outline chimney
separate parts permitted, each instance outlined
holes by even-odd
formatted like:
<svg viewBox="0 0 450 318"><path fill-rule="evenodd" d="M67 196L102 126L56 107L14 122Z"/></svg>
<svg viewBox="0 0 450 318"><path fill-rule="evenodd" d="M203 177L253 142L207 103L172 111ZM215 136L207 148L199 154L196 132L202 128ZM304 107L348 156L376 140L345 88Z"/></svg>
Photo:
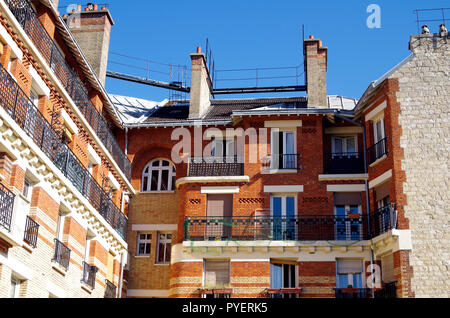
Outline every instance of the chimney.
<svg viewBox="0 0 450 318"><path fill-rule="evenodd" d="M306 80L308 100L308 107L311 106L315 107L328 108L326 83L327 61L327 47L322 47L322 41L311 36L309 38L304 40L304 47L305 65L304 65L306 76Z"/></svg>
<svg viewBox="0 0 450 318"><path fill-rule="evenodd" d="M197 47L197 52L190 54L191 59L192 63L191 76L190 101L189 112L189 118L195 119L196 118L201 118L207 111L211 104L210 97L212 90L209 72L208 68L207 68L205 55L201 51L201 47Z"/></svg>
<svg viewBox="0 0 450 318"><path fill-rule="evenodd" d="M104 7L99 8L98 4L88 3L83 11L81 4L77 6L77 10L69 15L66 22L70 30L103 86L105 85L109 46L110 38L111 26L115 24L108 9Z"/></svg>
<svg viewBox="0 0 450 318"><path fill-rule="evenodd" d="M441 24L438 28L429 30L431 29L427 25L423 25L421 34L417 34L410 37L409 48L416 56L424 54L432 53L436 53L441 50L447 51L450 44L450 34L446 28L445 24ZM436 33L431 32L436 30Z"/></svg>

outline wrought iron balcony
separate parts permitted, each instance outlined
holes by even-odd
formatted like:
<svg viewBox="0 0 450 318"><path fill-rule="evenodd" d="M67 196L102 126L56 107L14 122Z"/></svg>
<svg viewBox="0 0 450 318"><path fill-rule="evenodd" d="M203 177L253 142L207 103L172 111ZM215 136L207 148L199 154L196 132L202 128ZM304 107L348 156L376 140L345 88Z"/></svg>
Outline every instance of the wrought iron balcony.
<svg viewBox="0 0 450 318"><path fill-rule="evenodd" d="M243 158L236 156L227 156L225 157L191 157L189 161L189 168L188 170L189 176L242 176L244 173L244 163Z"/></svg>
<svg viewBox="0 0 450 318"><path fill-rule="evenodd" d="M15 196L13 193L2 184L0 182L0 226L4 228L8 231L10 231L11 227L12 216Z"/></svg>
<svg viewBox="0 0 450 318"><path fill-rule="evenodd" d="M384 137L386 138L382 139L370 147L369 147L367 151L368 163L369 165L373 163L377 160L388 154L387 145L387 141L388 137Z"/></svg>
<svg viewBox="0 0 450 318"><path fill-rule="evenodd" d="M1 64L0 66L0 104L13 119L48 157L55 165L73 184L77 189L121 236L125 239L127 227L127 218L113 202L107 194L75 155L66 143L62 141L55 130L33 103L7 72Z"/></svg>
<svg viewBox="0 0 450 318"><path fill-rule="evenodd" d="M302 288L270 288L266 290L269 297L270 298L298 298L302 292Z"/></svg>
<svg viewBox="0 0 450 318"><path fill-rule="evenodd" d="M364 166L363 153L359 152L347 152L343 153L324 153L324 174L353 174L364 173Z"/></svg>
<svg viewBox="0 0 450 318"><path fill-rule="evenodd" d="M116 294L117 288L113 283L108 280L106 280L106 286L105 291L104 298L116 298Z"/></svg>
<svg viewBox="0 0 450 318"><path fill-rule="evenodd" d="M90 265L87 263L83 261L83 273L81 281L86 284L92 288L95 288L95 284L96 274L98 270L98 269L96 266Z"/></svg>
<svg viewBox="0 0 450 318"><path fill-rule="evenodd" d="M300 162L301 154L271 154L264 159L262 163L263 165L263 169L286 170L299 170L302 168Z"/></svg>
<svg viewBox="0 0 450 318"><path fill-rule="evenodd" d="M55 238L54 240L55 244L54 257L53 255L52 261L56 262L62 266L67 270L69 266L70 260L70 254L71 250L65 245L57 239Z"/></svg>
<svg viewBox="0 0 450 318"><path fill-rule="evenodd" d="M101 141L108 150L126 177L131 180L131 163L118 144L109 127L107 122L92 103L88 95L88 91L80 78L64 57L42 24L38 16L31 5L28 0L4 0L11 11L25 32L34 44L53 71L76 105L83 114Z"/></svg>
<svg viewBox="0 0 450 318"><path fill-rule="evenodd" d="M370 218L371 232L368 231L367 214L350 214L346 216L326 215L304 215L292 217L251 216L245 217L221 217L189 216L185 218L184 227L184 236L186 241L237 241L241 240L246 241L269 240L278 241L282 240L291 241L354 241L367 240L396 227L396 211L391 207L386 207L375 212Z"/></svg>
<svg viewBox="0 0 450 318"><path fill-rule="evenodd" d="M368 288L335 288L335 297L340 299L345 298L349 298L353 299L358 298L371 298L372 296L372 289Z"/></svg>
<svg viewBox="0 0 450 318"><path fill-rule="evenodd" d="M24 236L24 241L26 242L34 248L36 248L39 228L39 224L28 216L26 218L26 222Z"/></svg>

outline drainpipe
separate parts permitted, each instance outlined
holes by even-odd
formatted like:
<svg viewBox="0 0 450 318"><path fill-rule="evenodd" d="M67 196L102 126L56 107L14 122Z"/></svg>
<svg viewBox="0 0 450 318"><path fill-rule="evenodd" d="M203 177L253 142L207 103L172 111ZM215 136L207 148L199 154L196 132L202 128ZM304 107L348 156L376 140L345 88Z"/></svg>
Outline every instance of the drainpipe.
<svg viewBox="0 0 450 318"><path fill-rule="evenodd" d="M125 149L124 151L126 156L128 153L128 127L125 127Z"/></svg>
<svg viewBox="0 0 450 318"><path fill-rule="evenodd" d="M363 131L363 149L364 173L368 174L367 162L366 153L366 131L364 125L339 114L340 113L336 113L335 116L336 117L353 124L361 127ZM370 240L372 240L371 230L370 223L370 209L369 190L368 179L365 179L366 199L367 214L367 218L368 232ZM370 244L371 260L370 258L371 271L371 275L373 270L374 257L374 253L372 248L372 244ZM372 298L374 298L374 292L373 287L371 290Z"/></svg>
<svg viewBox="0 0 450 318"><path fill-rule="evenodd" d="M119 291L118 298L122 298L122 294L123 280L123 272L124 268L123 264L124 260L124 253L126 252L122 252L120 258L120 267L119 284Z"/></svg>

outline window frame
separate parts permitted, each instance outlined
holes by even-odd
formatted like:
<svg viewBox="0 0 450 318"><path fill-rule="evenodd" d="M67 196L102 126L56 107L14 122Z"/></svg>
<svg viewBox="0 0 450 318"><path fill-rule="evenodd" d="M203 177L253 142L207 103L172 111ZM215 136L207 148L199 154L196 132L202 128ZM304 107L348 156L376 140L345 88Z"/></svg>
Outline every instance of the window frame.
<svg viewBox="0 0 450 318"><path fill-rule="evenodd" d="M354 146L355 150L354 153L356 153L357 157L358 149L357 135L337 135L331 137L332 157L338 156L342 156L345 152L348 156L354 156L355 154L348 154L348 141L349 139L353 139L355 147ZM335 141L338 139L342 139L342 149L341 153L337 152L336 151Z"/></svg>
<svg viewBox="0 0 450 318"><path fill-rule="evenodd" d="M155 264L165 265L169 265L171 260L171 256L172 238L172 233L164 232L158 232L157 235L157 249L155 261ZM159 257L161 245L162 243L164 247L164 254L163 261L159 261ZM161 235L166 235L166 238L163 240L161 240ZM170 244L170 249L168 252L167 249L167 244ZM167 235L170 235L170 239L167 238Z"/></svg>
<svg viewBox="0 0 450 318"><path fill-rule="evenodd" d="M336 288L348 288L348 285L352 285L352 288L365 288L366 284L365 279L364 264L364 260L362 259L336 259ZM339 266L338 262L342 261L346 261L348 260L356 260L361 262L361 267L360 272L348 273L341 274L339 271ZM339 275L347 275L347 286L341 287L337 286L339 285ZM361 287L355 287L354 282L354 277L352 277L356 274L360 274L361 276ZM351 284L348 282L352 282Z"/></svg>
<svg viewBox="0 0 450 318"><path fill-rule="evenodd" d="M11 283L9 293L10 298L20 298L20 290L21 280L15 277L11 277ZM13 296L12 293L12 292L14 292Z"/></svg>
<svg viewBox="0 0 450 318"><path fill-rule="evenodd" d="M152 238L152 234L151 233L143 232L138 232L137 235L136 256L143 257L150 257L151 253ZM141 244L144 244L144 253L141 254L140 252L140 248L139 248ZM140 237L141 235L145 235L146 236L145 239L141 239ZM148 245L149 247L149 252L147 253L145 252ZM150 236L149 238L147 237Z"/></svg>
<svg viewBox="0 0 450 318"><path fill-rule="evenodd" d="M151 161L145 166L142 172L141 181L141 192L146 193L157 193L171 192L175 191L176 169L175 165L170 161L166 159L162 158L158 158ZM152 175L153 171L157 171L158 174L156 190L151 190L152 184ZM167 190L161 190L162 178L163 171L167 171ZM159 162L158 166L153 166L153 162ZM164 167L163 162L167 162L170 164ZM144 181L147 177L146 189L144 189L145 182Z"/></svg>

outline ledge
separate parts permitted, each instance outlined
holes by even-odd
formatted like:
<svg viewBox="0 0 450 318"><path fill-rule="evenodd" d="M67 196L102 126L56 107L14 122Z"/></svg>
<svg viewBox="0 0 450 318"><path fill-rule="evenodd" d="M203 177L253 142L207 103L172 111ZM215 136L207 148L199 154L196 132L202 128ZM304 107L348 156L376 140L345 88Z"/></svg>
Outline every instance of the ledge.
<svg viewBox="0 0 450 318"><path fill-rule="evenodd" d="M83 282L81 282L81 288L90 294L93 292L94 288L93 288L89 285Z"/></svg>
<svg viewBox="0 0 450 318"><path fill-rule="evenodd" d="M376 165L380 162L387 158L387 156L385 153L383 156L379 158L374 162L370 164L369 163L369 167L372 167Z"/></svg>
<svg viewBox="0 0 450 318"><path fill-rule="evenodd" d="M52 262L52 268L56 271L64 276L66 275L67 271L64 267L57 263L53 261Z"/></svg>
<svg viewBox="0 0 450 318"><path fill-rule="evenodd" d="M368 178L368 174L366 173L362 173L364 174L319 174L318 179L319 181L336 180L367 180Z"/></svg>
<svg viewBox="0 0 450 318"><path fill-rule="evenodd" d="M193 176L191 177L187 177L181 178L176 181L176 185L177 189L180 185L187 183L216 183L237 182L249 182L249 176Z"/></svg>

